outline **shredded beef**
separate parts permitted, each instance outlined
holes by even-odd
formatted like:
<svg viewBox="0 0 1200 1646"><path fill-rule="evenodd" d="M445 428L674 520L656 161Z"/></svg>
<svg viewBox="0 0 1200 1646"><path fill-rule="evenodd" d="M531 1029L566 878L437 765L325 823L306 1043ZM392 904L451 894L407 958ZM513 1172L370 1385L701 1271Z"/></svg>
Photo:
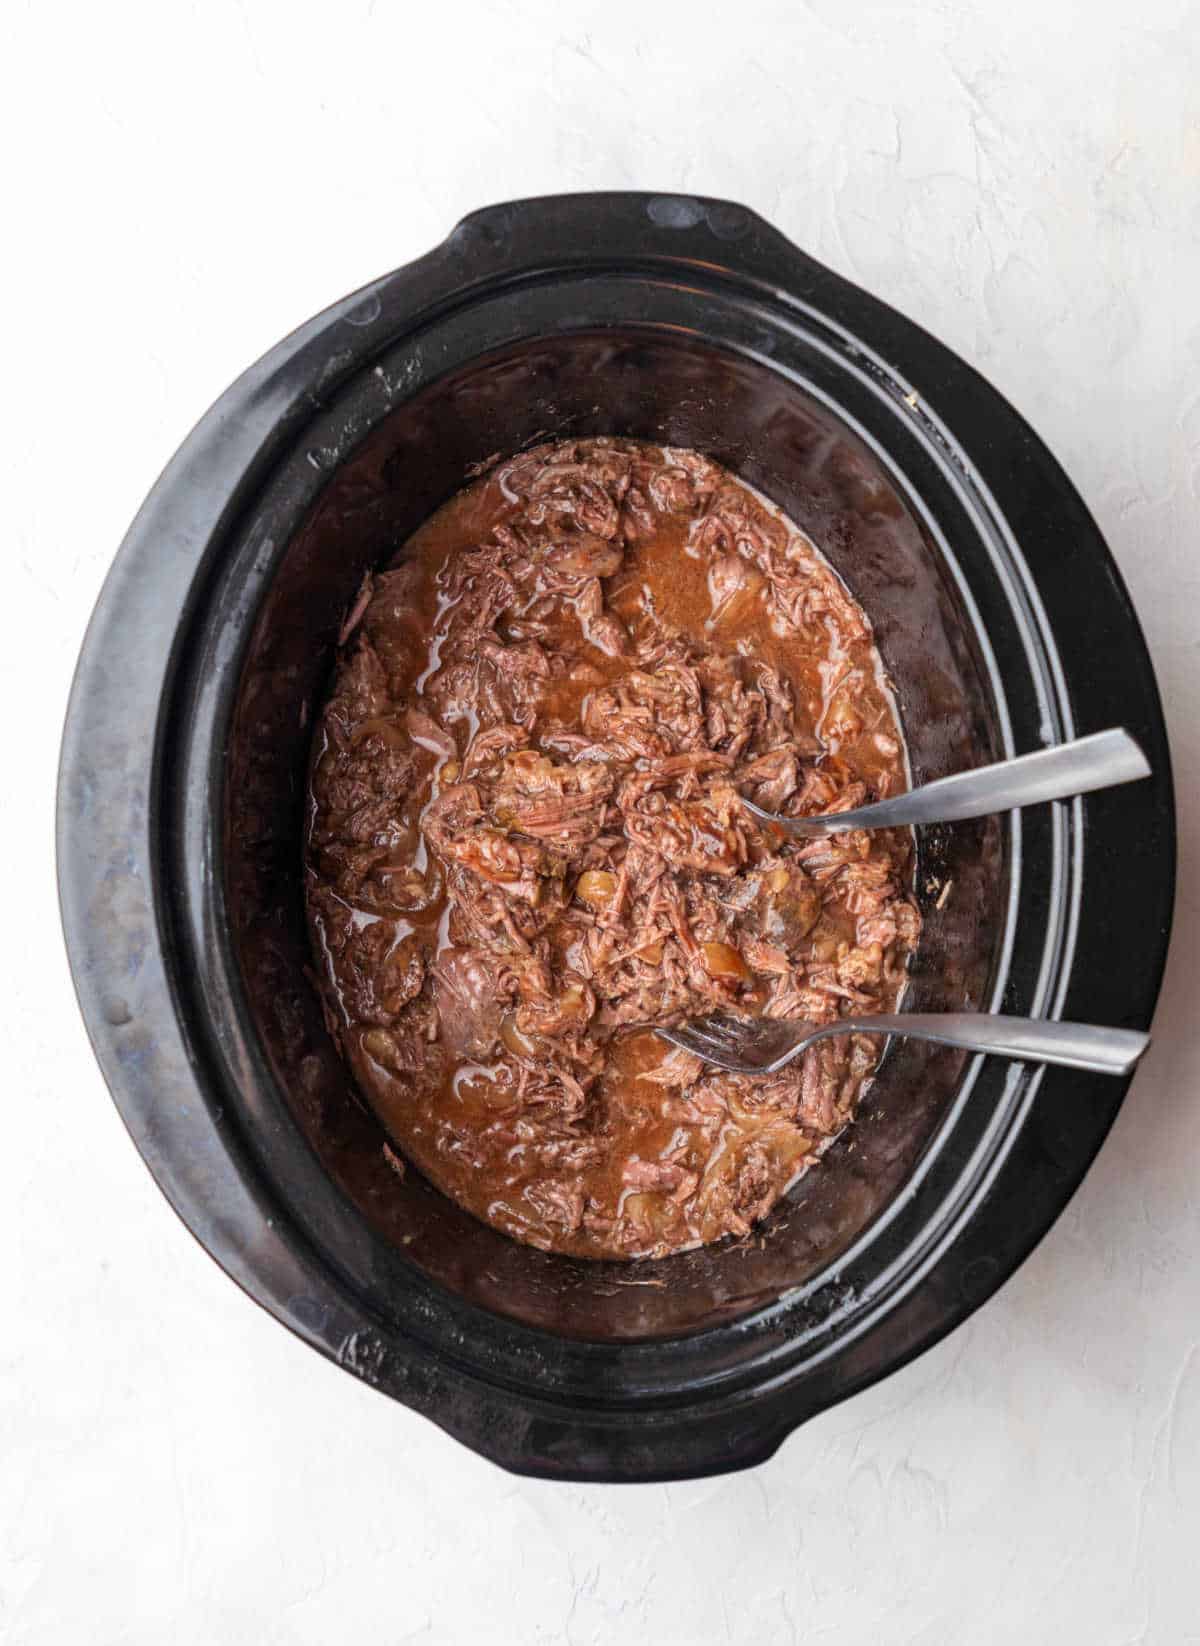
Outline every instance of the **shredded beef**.
<svg viewBox="0 0 1200 1646"><path fill-rule="evenodd" d="M845 1013L893 1010L920 932L907 834L847 830L824 840L793 841L752 816L742 799L782 814L836 813L905 785L901 734L866 617L812 543L772 507L700 453L593 438L544 445L508 461L446 505L350 603L339 668L314 736L306 867L309 918L327 1022L392 1139L431 1179L484 1220L530 1244L592 1256L657 1255L749 1230L850 1120L878 1053L871 1036L822 1040L785 1074L758 1080L726 1076L659 1042L652 1029L715 1009L832 1023Z"/></svg>

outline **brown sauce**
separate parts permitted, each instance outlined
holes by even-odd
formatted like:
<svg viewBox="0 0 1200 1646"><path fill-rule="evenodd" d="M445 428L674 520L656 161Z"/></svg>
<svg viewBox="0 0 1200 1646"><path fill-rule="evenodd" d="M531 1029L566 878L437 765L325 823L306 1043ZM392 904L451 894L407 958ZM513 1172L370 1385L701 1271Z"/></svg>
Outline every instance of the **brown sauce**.
<svg viewBox="0 0 1200 1646"><path fill-rule="evenodd" d="M596 1257L657 1255L748 1230L848 1121L877 1059L873 1036L822 1041L785 1074L759 1080L724 1075L664 1045L652 1028L717 1009L819 1020L895 1008L921 922L907 894L911 868L908 836L850 831L819 841L788 840L749 814L739 797L794 815L842 810L905 787L905 761L896 715L866 618L814 546L757 495L699 454L606 439L551 444L508 461L458 495L421 528L357 601L314 741L306 863L309 920L329 1027L393 1141L435 1183L485 1221L533 1245Z"/></svg>

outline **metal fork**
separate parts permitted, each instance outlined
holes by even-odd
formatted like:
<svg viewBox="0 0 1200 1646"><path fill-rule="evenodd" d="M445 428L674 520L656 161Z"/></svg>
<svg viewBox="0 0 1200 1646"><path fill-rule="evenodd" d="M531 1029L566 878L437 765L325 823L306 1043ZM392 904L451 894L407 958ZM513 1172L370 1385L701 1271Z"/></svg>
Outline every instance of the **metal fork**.
<svg viewBox="0 0 1200 1646"><path fill-rule="evenodd" d="M818 1039L852 1033L904 1035L976 1052L1115 1075L1129 1074L1150 1043L1146 1033L1076 1023L983 1013L905 1014L843 1017L828 1025L793 1019L743 1018L722 1014L655 1031L662 1039L730 1073L765 1076L787 1067Z"/></svg>
<svg viewBox="0 0 1200 1646"><path fill-rule="evenodd" d="M1051 748L946 777L872 804L834 814L805 817L781 816L767 811L743 797L743 803L757 816L798 837L821 837L856 828L881 828L959 821L1049 800L1063 799L1149 777L1151 768L1139 746L1125 730L1114 728Z"/></svg>

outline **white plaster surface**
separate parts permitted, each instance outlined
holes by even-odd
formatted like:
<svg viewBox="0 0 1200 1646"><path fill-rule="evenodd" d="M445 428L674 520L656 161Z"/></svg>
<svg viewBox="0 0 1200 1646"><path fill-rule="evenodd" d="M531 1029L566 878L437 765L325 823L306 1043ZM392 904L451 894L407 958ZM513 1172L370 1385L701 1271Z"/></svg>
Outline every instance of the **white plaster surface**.
<svg viewBox="0 0 1200 1646"><path fill-rule="evenodd" d="M13 3L5 12L0 109L4 166L0 699L6 776L26 779L20 801L0 797L2 1121L0 1151L0 1640L8 1646L322 1646L343 1642L592 1642L1159 1646L1200 1640L1200 1107L1196 1037L1200 663L1197 604L1200 491L1200 14L1193 0L742 1L703 20L699 0L400 5L389 0ZM528 193L613 186L718 193L758 208L819 258L894 302L983 369L1050 441L1101 522L1141 610L1168 704L1181 806L1182 876L1174 947L1153 1050L1088 1183L1038 1252L981 1314L898 1376L805 1427L756 1473L672 1487L568 1488L512 1479L323 1361L243 1298L171 1215L124 1133L85 1044L60 950L50 824L58 731L80 634L111 557L144 491L196 417L250 359L326 302L432 245L470 207Z"/></svg>

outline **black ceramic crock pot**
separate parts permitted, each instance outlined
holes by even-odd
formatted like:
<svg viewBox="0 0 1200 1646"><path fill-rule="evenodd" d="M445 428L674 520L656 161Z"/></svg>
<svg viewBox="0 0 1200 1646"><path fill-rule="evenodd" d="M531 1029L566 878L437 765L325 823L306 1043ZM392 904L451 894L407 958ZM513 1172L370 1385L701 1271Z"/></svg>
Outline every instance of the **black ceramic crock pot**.
<svg viewBox="0 0 1200 1646"><path fill-rule="evenodd" d="M329 674L337 631L363 576L488 459L553 435L612 433L702 448L768 493L819 542L870 614L900 702L915 781L1115 724L1130 728L1154 765L1150 782L984 823L924 832L917 886L926 918L908 1006L990 1008L1147 1028L1160 982L1173 894L1174 836L1168 753L1152 670L1127 594L1095 525L1045 446L988 384L926 333L811 260L745 208L706 199L606 193L517 202L470 215L437 250L326 310L252 367L205 416L155 486L118 554L84 643L65 731L59 794L59 879L68 950L88 1030L122 1116L163 1191L198 1239L250 1295L312 1345L506 1468L565 1479L650 1480L714 1473L763 1460L797 1424L904 1363L975 1309L1031 1250L1075 1189L1115 1117L1126 1083L893 1043L857 1124L749 1240L637 1265L577 1262L523 1248L471 1219L411 1171L402 1183L383 1158L383 1137L330 1046L309 981L297 865L308 726Z"/></svg>

